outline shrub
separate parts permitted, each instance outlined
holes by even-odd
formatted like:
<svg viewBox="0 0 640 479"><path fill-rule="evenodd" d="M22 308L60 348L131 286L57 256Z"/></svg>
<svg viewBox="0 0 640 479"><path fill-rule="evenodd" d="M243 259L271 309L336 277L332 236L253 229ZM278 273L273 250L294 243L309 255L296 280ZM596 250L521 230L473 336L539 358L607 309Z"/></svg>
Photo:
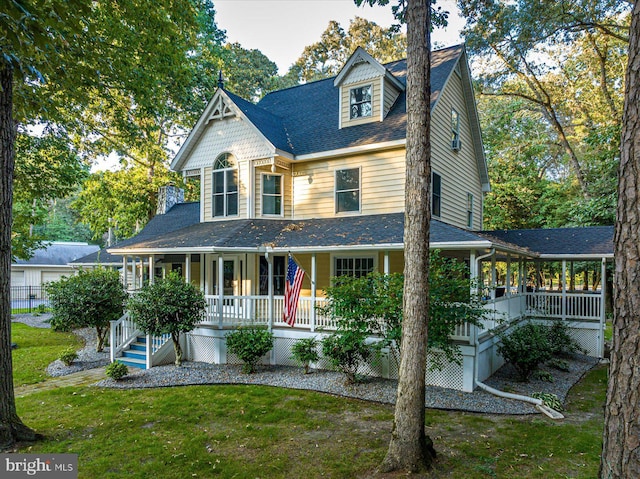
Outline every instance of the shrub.
<svg viewBox="0 0 640 479"><path fill-rule="evenodd" d="M105 368L105 374L110 378L117 381L121 379L128 374L128 367L124 364L118 361L114 361Z"/></svg>
<svg viewBox="0 0 640 479"><path fill-rule="evenodd" d="M366 332L354 330L347 330L349 331L336 332L326 337L322 342L322 351L324 356L334 368L341 372L345 375L345 383L350 384L355 383L357 378L356 374L360 364L367 361L371 355L372 349L365 342L367 336Z"/></svg>
<svg viewBox="0 0 640 479"><path fill-rule="evenodd" d="M556 358L553 358L546 363L550 367L561 371L568 372L570 371L570 367L568 362L564 360Z"/></svg>
<svg viewBox="0 0 640 479"><path fill-rule="evenodd" d="M540 364L548 360L551 356L550 349L545 327L531 323L527 323L508 335L504 333L500 335L501 342L498 346L498 352L506 361L514 366L518 373L522 381L527 381L532 373L537 369Z"/></svg>
<svg viewBox="0 0 640 479"><path fill-rule="evenodd" d="M51 304L52 316L49 321L53 329L57 331L70 331L77 328L94 327L97 333L97 352L103 351L106 337L110 327L110 321L119 319L123 314L124 304L127 294L121 282L118 271L99 267L92 270L81 270L76 276L64 277L58 281L49 283L45 286Z"/></svg>
<svg viewBox="0 0 640 479"><path fill-rule="evenodd" d="M174 345L176 367L180 366L182 361L182 349L179 342L180 334L191 331L202 319L206 310L206 303L203 293L176 273L172 272L166 278L158 279L155 283L146 285L135 295L130 298L127 305L131 318L144 333L155 335L170 334Z"/></svg>
<svg viewBox="0 0 640 479"><path fill-rule="evenodd" d="M69 366L78 358L78 354L76 352L73 348L66 348L68 349L64 350L59 359L67 366Z"/></svg>
<svg viewBox="0 0 640 479"><path fill-rule="evenodd" d="M531 397L542 400L544 405L556 411L562 411L564 408L562 404L557 395L552 393L548 393L536 392L531 395Z"/></svg>
<svg viewBox="0 0 640 479"><path fill-rule="evenodd" d="M568 327L565 321L559 320L554 320L552 325L547 329L547 336L550 347L550 351L553 356L568 357L575 353L584 353L585 351L579 345L575 339L570 335Z"/></svg>
<svg viewBox="0 0 640 479"><path fill-rule="evenodd" d="M535 370L532 375L535 379L548 382L553 383L554 381L553 375L550 372L541 370Z"/></svg>
<svg viewBox="0 0 640 479"><path fill-rule="evenodd" d="M303 366L305 375L309 373L309 365L311 362L315 362L319 360L319 355L317 350L318 342L316 338L307 338L301 339L295 342L291 349L292 354L292 358L302 366Z"/></svg>
<svg viewBox="0 0 640 479"><path fill-rule="evenodd" d="M256 365L263 356L273 348L273 334L266 329L254 326L240 327L235 331L226 335L226 342L228 351L237 356L243 361L242 371L247 374L256 372Z"/></svg>

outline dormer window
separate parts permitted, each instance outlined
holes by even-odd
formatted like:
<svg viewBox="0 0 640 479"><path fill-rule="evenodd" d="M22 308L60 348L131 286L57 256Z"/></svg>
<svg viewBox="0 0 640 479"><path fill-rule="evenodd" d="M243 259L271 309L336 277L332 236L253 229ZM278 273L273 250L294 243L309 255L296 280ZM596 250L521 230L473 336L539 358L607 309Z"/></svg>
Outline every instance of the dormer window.
<svg viewBox="0 0 640 479"><path fill-rule="evenodd" d="M354 119L372 116L372 84L367 85L350 89L350 119Z"/></svg>
<svg viewBox="0 0 640 479"><path fill-rule="evenodd" d="M212 174L212 211L213 217L219 217L236 216L238 213L238 174L234 159L232 155L228 153L224 153L219 155L214 164L214 170Z"/></svg>

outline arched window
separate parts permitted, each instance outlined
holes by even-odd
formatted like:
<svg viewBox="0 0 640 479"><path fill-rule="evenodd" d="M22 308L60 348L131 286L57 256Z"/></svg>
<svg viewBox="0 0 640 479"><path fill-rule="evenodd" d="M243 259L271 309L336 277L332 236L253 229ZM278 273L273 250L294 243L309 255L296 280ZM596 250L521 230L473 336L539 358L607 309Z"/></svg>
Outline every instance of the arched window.
<svg viewBox="0 0 640 479"><path fill-rule="evenodd" d="M214 170L212 174L212 213L213 217L219 217L234 216L238 214L238 173L234 157L228 153L223 153L217 157L214 163Z"/></svg>

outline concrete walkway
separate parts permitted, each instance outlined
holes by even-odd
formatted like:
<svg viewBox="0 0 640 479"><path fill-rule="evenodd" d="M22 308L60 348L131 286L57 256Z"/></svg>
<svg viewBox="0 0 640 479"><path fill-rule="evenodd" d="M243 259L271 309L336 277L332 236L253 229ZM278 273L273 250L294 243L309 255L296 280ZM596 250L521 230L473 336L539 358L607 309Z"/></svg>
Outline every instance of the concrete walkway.
<svg viewBox="0 0 640 479"><path fill-rule="evenodd" d="M49 378L42 382L30 385L22 386L15 388L15 397L17 398L26 396L31 394L69 386L82 386L95 383L105 378L105 367L81 371L64 376Z"/></svg>

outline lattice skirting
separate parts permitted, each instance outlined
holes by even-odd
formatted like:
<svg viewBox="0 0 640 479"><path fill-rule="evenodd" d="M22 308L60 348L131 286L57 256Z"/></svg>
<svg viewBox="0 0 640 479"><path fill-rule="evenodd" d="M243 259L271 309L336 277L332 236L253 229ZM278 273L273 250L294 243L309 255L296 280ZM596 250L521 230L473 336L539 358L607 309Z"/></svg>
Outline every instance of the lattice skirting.
<svg viewBox="0 0 640 479"><path fill-rule="evenodd" d="M219 351L217 351L219 339L211 336L206 336L191 333L187 335L187 353L189 360L210 363L216 363L216 358L219 357Z"/></svg>
<svg viewBox="0 0 640 479"><path fill-rule="evenodd" d="M569 331L571 335L578 343L581 347L587 351L587 355L595 357L598 357L599 351L599 331L592 329L587 329L571 328L570 326Z"/></svg>
<svg viewBox="0 0 640 479"><path fill-rule="evenodd" d="M463 390L464 374L464 370L463 366L452 362L447 362L444 357L444 353L429 353L430 359L429 357L426 365L433 364L434 360L439 360L443 365L443 369L433 370L427 366L426 379L426 384L429 385L459 390Z"/></svg>

